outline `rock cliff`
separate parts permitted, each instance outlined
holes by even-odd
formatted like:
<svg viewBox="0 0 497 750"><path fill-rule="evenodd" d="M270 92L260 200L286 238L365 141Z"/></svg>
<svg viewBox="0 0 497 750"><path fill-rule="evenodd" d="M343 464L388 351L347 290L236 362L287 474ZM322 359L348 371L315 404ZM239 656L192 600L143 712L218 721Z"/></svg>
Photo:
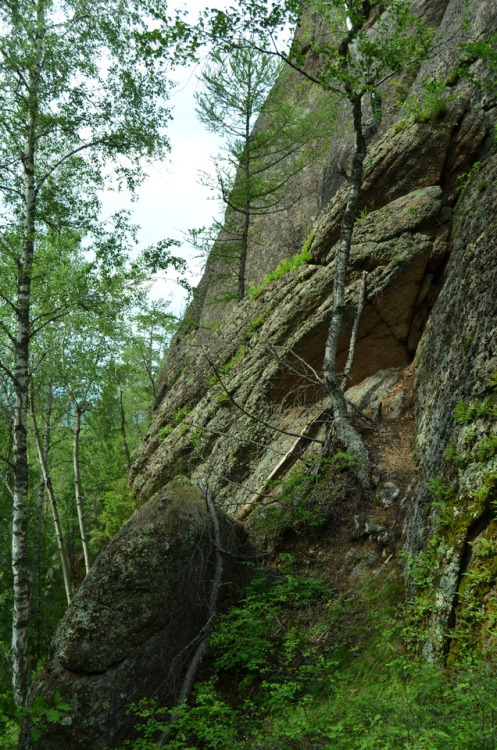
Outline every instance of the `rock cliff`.
<svg viewBox="0 0 497 750"><path fill-rule="evenodd" d="M367 158L360 222L356 223L346 298L346 324L340 347L340 364L345 362L362 273L367 271L367 291L347 397L374 462L374 496L367 501L340 476L328 489L329 542L340 585L376 570L398 551L426 561L433 573L422 592L431 611L422 647L428 660L444 653L454 661L463 647L491 655L497 652L497 573L494 556L481 554L481 549L497 549L495 509L497 482L497 348L497 220L496 90L491 71L476 56L467 66L482 86L453 71L458 67L462 0L414 0L414 10L446 40L434 57L400 83L405 99L420 92L424 80L440 79L451 83L439 108L416 121L403 118L396 103L399 88L385 84L385 116ZM123 685L120 706L156 691L159 674L147 668L153 651L171 665L175 657L164 644L174 640L177 653L190 638L197 605L184 602L189 614L178 641L158 611L146 616L166 594L151 587L139 612L122 611L122 626L108 610L117 594L105 585L123 548L143 543L143 514L176 476L185 474L207 486L224 512L250 525L264 519L270 478L282 478L303 455L309 462L322 441L327 402L320 375L329 318L335 259L347 187L341 169L351 151L350 136L341 125L349 116L343 104L326 159L310 167L304 183L312 186L298 208L260 226L264 247L254 247L247 261L249 280L259 284L281 259L301 250L309 223L313 225L312 260L263 286L240 303L220 306L211 293L216 268L208 267L194 311L174 341L164 369L155 419L130 478L141 510L98 561L55 636L52 659L35 690L72 681L69 692L92 718L87 721L90 729L115 709L101 694L112 679ZM492 0L471 3L471 35L478 40L497 28L497 7ZM163 563L158 546L149 559L145 541L130 574L138 589ZM170 565L178 566L191 552L178 542ZM88 701L101 705L98 719ZM476 603L481 611L478 618L469 617ZM408 575L410 594L420 595ZM118 575L116 588L128 587ZM85 692L91 678L93 698ZM43 747L61 747L45 739ZM135 649L136 633L144 646Z"/></svg>
<svg viewBox="0 0 497 750"><path fill-rule="evenodd" d="M417 1L413 9L446 40L428 62L402 82L405 99L420 93L423 81L438 79L449 82L441 107L413 122L403 118L396 104L395 86L385 86L383 125L369 151L361 201L364 210L354 232L351 265L346 299L348 328L342 333L341 362L345 361L362 271L367 271L367 300L360 324L349 398L366 411L380 413L378 424L367 440L376 464L377 495L392 482L398 487L404 529L394 544L417 554L433 537L447 538L445 555L433 560L440 589L430 592L436 605L427 653L451 647L439 634L461 612L461 575L472 566L471 546L479 536L494 535L490 488L484 501L474 500L480 486L491 483L496 460L490 448L477 461L465 433L475 429L480 443L495 433L495 409L463 423L453 415L458 403L471 404L494 398L489 382L496 369L495 186L495 127L497 112L493 75L477 57L467 63L479 85L454 72L458 65L462 6L458 0ZM248 517L247 506L263 505L264 485L283 459L284 473L299 454L298 434L324 411L326 398L315 374L320 372L329 317L334 263L347 187L340 169L351 150L350 136L341 125L347 117L346 104L338 115L339 127L330 144L328 160L311 167L320 198L307 196L310 218L324 195L328 200L313 222L312 261L263 287L258 297L245 299L241 304L220 308L204 289L202 304L196 308L197 324L177 337L163 373L163 391L154 424L132 473L133 488L142 503L181 467L195 478L208 478L220 502L232 514ZM277 225L268 222L264 252L254 249L247 268L255 284L282 259L301 248L287 243L288 224L302 243L305 234L300 209L292 225L292 215L283 216L280 242ZM491 1L471 5L471 37L479 40L497 27L497 9ZM440 527L440 508L430 486L440 476L450 489L457 524L448 535ZM488 611L494 606L493 593L485 600ZM446 456L455 451L452 463Z"/></svg>

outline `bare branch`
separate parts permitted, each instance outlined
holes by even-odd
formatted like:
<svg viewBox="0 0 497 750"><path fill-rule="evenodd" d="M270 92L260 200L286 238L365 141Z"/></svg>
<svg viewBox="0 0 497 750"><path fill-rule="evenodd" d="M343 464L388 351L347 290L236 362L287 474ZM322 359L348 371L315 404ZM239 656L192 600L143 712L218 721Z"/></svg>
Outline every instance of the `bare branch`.
<svg viewBox="0 0 497 750"><path fill-rule="evenodd" d="M87 142L72 150L63 156L52 165L39 180L34 194L38 194L42 186L46 181L57 169L61 165L77 154L92 147L103 143L103 139L96 139L96 140Z"/></svg>
<svg viewBox="0 0 497 750"><path fill-rule="evenodd" d="M274 431L293 437L299 438L304 437L311 442L312 442L324 445L324 441L309 437L296 433L284 430L281 428L277 427L249 412L234 399L224 384L215 366L207 354L204 348L202 347L203 354L212 368L217 380L228 397L231 402L243 413L251 419L265 426Z"/></svg>
<svg viewBox="0 0 497 750"><path fill-rule="evenodd" d="M199 487L205 499L212 524L215 553L215 566L208 603L208 620L197 637L200 639L189 665L180 690L177 706L181 706L187 699L191 691L201 663L207 651L210 637L213 631L217 616L219 593L221 587L224 567L222 550L220 525L215 506L210 495L208 488L199 483ZM172 724L159 736L158 745L164 745L168 742L172 729Z"/></svg>

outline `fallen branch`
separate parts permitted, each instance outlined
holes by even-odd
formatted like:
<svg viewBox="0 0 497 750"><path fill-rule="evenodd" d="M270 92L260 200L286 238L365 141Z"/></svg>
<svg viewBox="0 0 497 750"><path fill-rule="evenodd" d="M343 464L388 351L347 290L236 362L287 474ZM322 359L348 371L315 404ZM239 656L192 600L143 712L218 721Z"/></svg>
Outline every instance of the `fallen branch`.
<svg viewBox="0 0 497 750"><path fill-rule="evenodd" d="M302 455L305 450L308 446L307 440L312 439L310 436L317 433L323 424L323 419L328 414L328 409L322 409L307 426L306 425L298 439L272 471L264 484L258 492L254 493L246 504L240 508L236 516L237 520L242 521L248 517L254 508L254 505L262 498L266 496L265 492L270 482L275 480L287 473ZM314 441L322 443L323 441Z"/></svg>
<svg viewBox="0 0 497 750"><path fill-rule="evenodd" d="M357 341L358 331L360 321L363 312L366 292L366 285L367 271L362 271L361 280L359 290L358 305L351 334L347 361L343 372L341 384L342 391L344 391L350 376L354 360Z"/></svg>

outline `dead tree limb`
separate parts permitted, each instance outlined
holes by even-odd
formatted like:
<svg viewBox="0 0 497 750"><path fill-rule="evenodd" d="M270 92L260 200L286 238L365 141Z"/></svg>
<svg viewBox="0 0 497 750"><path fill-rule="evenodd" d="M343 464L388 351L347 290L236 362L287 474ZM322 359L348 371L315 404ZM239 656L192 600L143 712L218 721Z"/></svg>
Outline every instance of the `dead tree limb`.
<svg viewBox="0 0 497 750"><path fill-rule="evenodd" d="M259 423L276 432L300 439L302 437L310 442L314 442L324 446L324 441L285 430L274 425L248 411L238 402L234 399L232 395L224 384L222 379L216 367L203 348L204 355L211 367L216 378L219 383L231 402L244 414L254 421Z"/></svg>
<svg viewBox="0 0 497 750"><path fill-rule="evenodd" d="M350 339L348 356L346 364L343 372L341 386L343 391L345 391L351 372L353 364L357 342L358 330L361 318L363 313L366 291L366 285L367 271L362 271L361 280L359 290L358 304Z"/></svg>
<svg viewBox="0 0 497 750"><path fill-rule="evenodd" d="M211 520L215 553L215 566L208 603L208 619L199 635L200 639L187 669L180 691L177 702L178 707L185 703L192 690L198 670L207 651L210 637L213 631L218 612L219 592L222 584L223 568L223 555L221 543L221 533L219 520L214 503L207 487L199 482L199 487L205 499ZM166 745L173 729L172 722L159 738L158 745Z"/></svg>

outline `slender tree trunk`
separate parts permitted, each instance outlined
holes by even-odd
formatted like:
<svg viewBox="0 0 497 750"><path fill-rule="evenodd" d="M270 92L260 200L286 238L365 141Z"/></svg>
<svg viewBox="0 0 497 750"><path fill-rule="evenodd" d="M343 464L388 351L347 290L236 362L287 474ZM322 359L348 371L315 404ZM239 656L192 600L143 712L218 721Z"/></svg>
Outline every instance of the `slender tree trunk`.
<svg viewBox="0 0 497 750"><path fill-rule="evenodd" d="M72 591L71 580L65 547L55 494L53 488L47 462L47 453L45 453L43 444L37 422L36 417L34 402L32 397L31 402L31 411L38 457L43 475L45 485L49 500L53 518L64 584L68 604L70 604L72 599Z"/></svg>
<svg viewBox="0 0 497 750"><path fill-rule="evenodd" d="M41 570L43 527L43 511L46 493L46 484L43 470L40 466L40 471L35 516L34 547L32 569L32 589L33 593L32 610L33 614L39 617L42 609L41 598ZM47 395L43 432L42 449L44 462L48 464L51 422L52 398L52 392L49 387ZM35 658L41 657L40 647L39 628L37 630L37 637L38 643L35 652Z"/></svg>
<svg viewBox="0 0 497 750"><path fill-rule="evenodd" d="M248 108L245 114L245 146L243 167L244 179L244 196L243 219L240 260L239 265L238 288L238 300L242 301L245 295L245 285L246 265L251 214L251 174L250 170L251 164L251 137L250 130L251 108L251 99L250 74L249 76L249 88L247 94L247 98Z"/></svg>
<svg viewBox="0 0 497 750"><path fill-rule="evenodd" d="M128 471L131 467L131 458L127 438L126 426L124 406L123 399L123 393L122 389L119 389L120 419L121 417L121 431L123 442L123 446L127 464Z"/></svg>
<svg viewBox="0 0 497 750"><path fill-rule="evenodd" d="M14 378L15 400L13 429L14 439L14 470L12 536L13 604L12 639L12 678L14 699L19 706L25 705L28 685L28 642L30 615L31 582L28 549L28 473L27 428L29 389L30 313L31 299L31 282L35 243L36 193L35 178L35 156L37 121L39 109L38 96L39 74L45 19L45 0L38 0L36 11L38 30L33 62L29 72L28 87L28 99L29 117L24 149L21 158L24 174L24 219L22 255L20 259L17 283L16 318L16 332L14 350Z"/></svg>
<svg viewBox="0 0 497 750"><path fill-rule="evenodd" d="M18 705L24 705L27 691L27 663L28 633L30 618L30 596L31 592L28 550L28 480L27 427L28 408L31 280L34 250L35 218L36 197L34 179L34 132L35 122L33 115L24 155L25 175L25 207L23 252L17 286L16 325L16 337L14 351L14 371L15 401L13 430L14 436L14 472L12 538L12 562L14 589L12 640L12 670L14 697Z"/></svg>
<svg viewBox="0 0 497 750"><path fill-rule="evenodd" d="M359 295L357 309L352 331L349 346L348 358L344 369L341 381L341 387L342 391L345 391L350 377L355 355L359 327L363 312L366 293L366 286L367 272L363 270L359 290Z"/></svg>
<svg viewBox="0 0 497 750"><path fill-rule="evenodd" d="M249 200L245 200L245 204L243 218L243 224L241 244L241 250L239 266L238 291L238 301L244 300L245 292L245 286L246 264L248 246L248 242L250 219L250 212L251 208Z"/></svg>
<svg viewBox="0 0 497 750"><path fill-rule="evenodd" d="M75 496L80 534L84 557L86 574L88 574L90 567L90 557L88 541L86 534L83 506L83 501L82 486L80 468L80 443L81 421L81 406L73 400L73 404L75 411L75 418L73 432L73 464L74 478Z"/></svg>
<svg viewBox="0 0 497 750"><path fill-rule="evenodd" d="M338 341L343 328L345 288L350 256L354 224L358 210L363 174L363 166L366 153L366 147L362 122L362 97L349 91L349 99L352 105L355 140L349 191L341 226L340 246L335 263L332 310L323 364L323 372L324 380L333 409L333 429L335 437L356 460L356 473L364 489L369 490L370 484L369 455L362 439L351 423L337 368Z"/></svg>
<svg viewBox="0 0 497 750"><path fill-rule="evenodd" d="M27 412L28 392L27 383L28 379L27 368L27 333L23 333L25 314L17 325L21 335L16 347L16 395L14 425L14 476L13 499L12 540L12 562L14 593L13 604L12 649L13 690L16 704L24 706L27 689L27 663L28 633L30 618L30 596L31 592L28 550L28 470L27 443Z"/></svg>

